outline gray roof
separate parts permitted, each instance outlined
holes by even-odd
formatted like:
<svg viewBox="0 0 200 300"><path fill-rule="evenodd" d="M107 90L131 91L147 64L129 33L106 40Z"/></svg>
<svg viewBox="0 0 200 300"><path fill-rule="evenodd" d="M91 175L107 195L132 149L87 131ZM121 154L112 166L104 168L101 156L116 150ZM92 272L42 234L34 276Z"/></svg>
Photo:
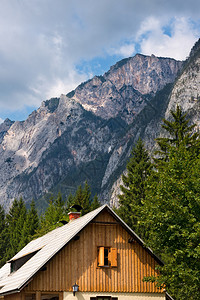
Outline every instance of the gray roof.
<svg viewBox="0 0 200 300"><path fill-rule="evenodd" d="M0 270L0 295L20 291L28 282L49 260L71 240L89 223L101 212L105 209L105 208L109 210L112 215L132 234L140 244L144 245L144 243L131 229L123 220L121 220L109 206L105 204L93 211L71 222L48 233L41 237L34 240L29 243L10 260L10 262L26 255L33 252L38 251L38 252L16 271L10 274L10 264L8 261ZM163 263L154 255L151 249L147 248L147 249L156 259L159 263Z"/></svg>

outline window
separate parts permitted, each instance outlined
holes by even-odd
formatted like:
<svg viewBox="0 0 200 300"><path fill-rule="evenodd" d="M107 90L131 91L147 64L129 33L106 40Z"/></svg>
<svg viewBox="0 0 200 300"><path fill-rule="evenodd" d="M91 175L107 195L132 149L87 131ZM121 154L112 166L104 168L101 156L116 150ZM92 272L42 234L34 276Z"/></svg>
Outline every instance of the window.
<svg viewBox="0 0 200 300"><path fill-rule="evenodd" d="M35 251L26 255L23 256L19 258L14 260L10 260L9 263L10 261L10 269L11 273L16 271L23 265L39 251L38 249L37 251Z"/></svg>
<svg viewBox="0 0 200 300"><path fill-rule="evenodd" d="M106 247L98 247L98 267L117 267L117 250L116 248Z"/></svg>

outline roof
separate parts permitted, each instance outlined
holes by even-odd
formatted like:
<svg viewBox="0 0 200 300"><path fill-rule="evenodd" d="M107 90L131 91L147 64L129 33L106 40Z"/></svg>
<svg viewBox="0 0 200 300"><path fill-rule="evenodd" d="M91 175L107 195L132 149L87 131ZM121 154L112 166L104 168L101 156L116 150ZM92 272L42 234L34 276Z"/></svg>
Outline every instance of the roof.
<svg viewBox="0 0 200 300"><path fill-rule="evenodd" d="M166 291L166 300L173 300L175 299L171 297L173 296L170 296Z"/></svg>
<svg viewBox="0 0 200 300"><path fill-rule="evenodd" d="M20 251L8 262L0 269L0 295L3 295L12 293L19 292L46 263L59 251L69 242L88 224L100 213L105 209L109 211L117 221L119 221L124 228L129 231L140 244L144 246L145 244L127 224L106 204L93 211L71 222L48 233L41 237L34 240L29 243ZM33 256L23 265L16 271L10 274L10 262L18 259L33 252L37 253ZM154 254L150 248L146 248L150 253L159 263L163 265L162 261Z"/></svg>

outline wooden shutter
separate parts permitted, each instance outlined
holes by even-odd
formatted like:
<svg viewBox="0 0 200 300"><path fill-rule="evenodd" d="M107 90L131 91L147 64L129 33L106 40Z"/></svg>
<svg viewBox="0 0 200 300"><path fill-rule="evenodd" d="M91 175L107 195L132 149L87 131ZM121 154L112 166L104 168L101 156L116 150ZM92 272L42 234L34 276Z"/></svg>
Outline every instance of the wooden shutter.
<svg viewBox="0 0 200 300"><path fill-rule="evenodd" d="M111 267L117 267L117 249L115 248L111 248L109 254L109 262Z"/></svg>
<svg viewBox="0 0 200 300"><path fill-rule="evenodd" d="M98 266L104 266L104 247L99 247L98 250L99 250L98 255Z"/></svg>

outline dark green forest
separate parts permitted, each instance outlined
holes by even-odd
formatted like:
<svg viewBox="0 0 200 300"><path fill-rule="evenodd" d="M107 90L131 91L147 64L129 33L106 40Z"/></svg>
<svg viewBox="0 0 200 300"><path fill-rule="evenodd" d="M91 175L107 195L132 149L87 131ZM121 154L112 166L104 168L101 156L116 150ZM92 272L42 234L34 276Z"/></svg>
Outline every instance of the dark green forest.
<svg viewBox="0 0 200 300"><path fill-rule="evenodd" d="M97 196L91 197L91 191L86 181L83 187L80 185L74 195L70 194L67 200L63 200L60 191L56 197L50 197L48 206L43 214L39 215L33 199L28 210L22 198L14 200L12 205L7 215L1 205L0 207L0 266L10 259L18 252L29 242L33 239L39 237L56 228L63 225L63 222L68 222L69 220L68 214L72 205L77 204L82 207L81 216L99 207L100 205Z"/></svg>
<svg viewBox="0 0 200 300"><path fill-rule="evenodd" d="M165 137L156 139L157 149L150 158L144 144L140 139L132 150L132 155L127 165L127 171L123 178L122 195L119 196L120 207L116 211L128 224L132 228L141 236L146 243L165 263L164 267L160 268L160 276L157 278L143 278L147 281L156 281L158 286L163 287L176 299L199 299L200 285L200 142L199 135L195 130L195 125L189 125L189 121L178 105L175 111L171 111L171 120L163 120L162 128L165 133Z"/></svg>
<svg viewBox="0 0 200 300"><path fill-rule="evenodd" d="M119 197L119 208L115 208L116 213L146 242L146 247L150 247L165 263L160 269L160 276L156 278L150 277L142 279L146 281L155 281L159 287L164 287L172 297L178 300L191 299L195 300L199 299L200 285L200 139L195 124L191 123L178 105L176 110L171 112L171 116L169 120L164 119L162 124L163 136L156 140L156 151L150 156L142 140L139 139L133 149L125 172L122 176L123 183ZM61 221L68 221L68 213L73 204L81 204L83 215L100 206L97 196L92 199L90 188L86 181L83 186L79 186L74 195L70 194L67 199L63 200L60 192L56 197L51 197L44 213L39 216L33 200L28 210L22 198L15 199L8 213L0 206L0 264L2 265L13 256L31 240L42 235L55 228L63 225Z"/></svg>

